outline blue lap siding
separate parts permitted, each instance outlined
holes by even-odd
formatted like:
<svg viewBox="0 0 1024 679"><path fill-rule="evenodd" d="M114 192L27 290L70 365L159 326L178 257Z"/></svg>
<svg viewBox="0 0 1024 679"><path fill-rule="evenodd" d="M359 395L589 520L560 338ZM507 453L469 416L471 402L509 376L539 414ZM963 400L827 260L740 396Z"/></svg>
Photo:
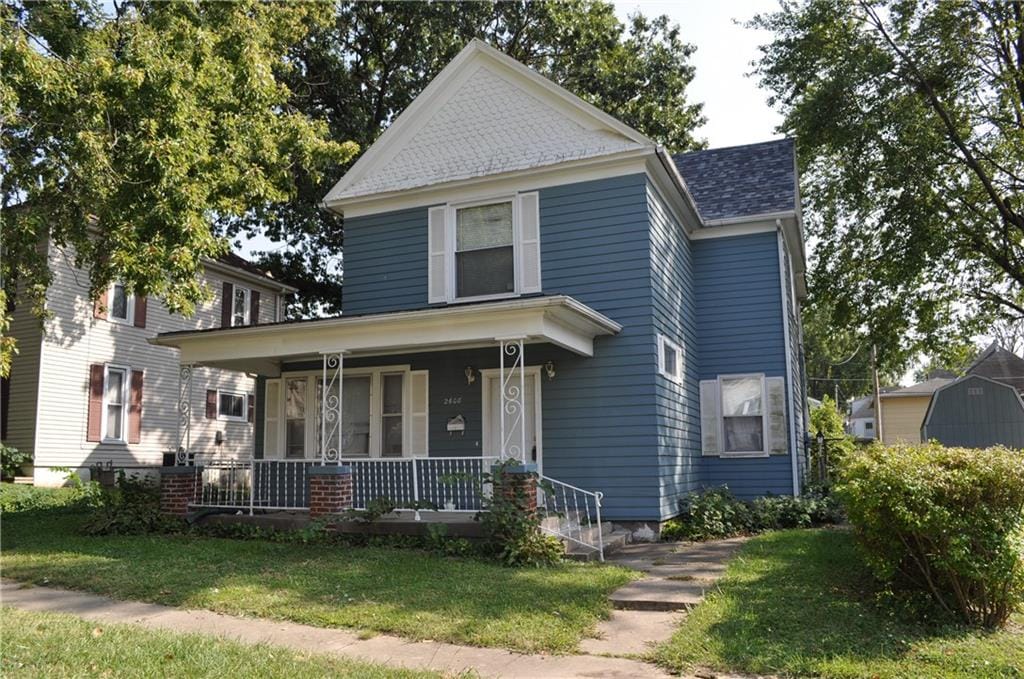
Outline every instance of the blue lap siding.
<svg viewBox="0 0 1024 679"><path fill-rule="evenodd" d="M570 296L623 325L618 336L596 338L593 357L583 357L549 345L527 345L526 364L555 363L556 378L541 377L543 473L566 483L603 492L605 517L619 520L659 521L678 513L678 500L692 490L726 483L741 496L792 492L789 457L748 460L701 457L698 382L724 373L755 372L784 376L786 367L777 247L775 233L691 241L643 173L540 189L542 294ZM427 308L427 211L425 207L346 220L344 313L363 314ZM346 367L409 364L413 370L429 370L429 452L431 456L479 455L482 449L482 381L466 384L465 365L480 369L497 367L498 353L496 348L423 353L346 361ZM657 341L659 332L684 348L684 375L680 384L658 374ZM466 418L466 434L451 437L444 428L448 418L461 414ZM262 418L262 381L258 386L257 415ZM312 365L289 365L284 370L319 369ZM262 431L257 432L257 448L262 449Z"/></svg>
<svg viewBox="0 0 1024 679"><path fill-rule="evenodd" d="M716 379L720 374L761 373L768 377L786 375L786 352L777 235L774 231L753 234L692 241L695 269L694 283L697 305L696 315L698 360L700 379ZM766 493L792 494L792 463L789 455L774 455L770 457L742 459L707 456L702 458L701 486L708 487L727 485L739 497L755 497Z"/></svg>

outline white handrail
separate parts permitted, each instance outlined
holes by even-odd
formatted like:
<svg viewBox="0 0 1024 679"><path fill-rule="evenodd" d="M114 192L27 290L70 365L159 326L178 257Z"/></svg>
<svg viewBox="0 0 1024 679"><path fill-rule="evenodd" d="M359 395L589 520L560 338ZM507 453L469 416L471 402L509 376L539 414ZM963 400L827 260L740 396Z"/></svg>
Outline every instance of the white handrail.
<svg viewBox="0 0 1024 679"><path fill-rule="evenodd" d="M597 553L600 561L604 562L603 525L601 519L601 505L604 494L598 491L590 491L541 475L540 477L541 487L538 496L538 510L542 516L541 526L542 530L557 537L593 550ZM544 489L545 484L551 488L550 493ZM550 519L554 519L558 522L553 527Z"/></svg>

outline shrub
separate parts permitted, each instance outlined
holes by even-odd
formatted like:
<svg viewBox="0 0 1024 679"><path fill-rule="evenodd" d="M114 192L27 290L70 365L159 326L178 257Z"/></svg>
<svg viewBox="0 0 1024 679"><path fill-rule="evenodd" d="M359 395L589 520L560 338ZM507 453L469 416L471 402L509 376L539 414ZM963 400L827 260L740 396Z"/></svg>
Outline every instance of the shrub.
<svg viewBox="0 0 1024 679"><path fill-rule="evenodd" d="M23 452L16 448L0 443L0 476L4 479L12 479L17 476L24 464L29 462L33 459L30 454Z"/></svg>
<svg viewBox="0 0 1024 679"><path fill-rule="evenodd" d="M49 488L25 485L3 484L0 488L0 512L5 513L43 510L74 509L95 505L99 502L102 492L97 484L83 484L75 487Z"/></svg>
<svg viewBox="0 0 1024 679"><path fill-rule="evenodd" d="M872 572L898 595L925 592L942 611L970 624L997 626L1003 624L1024 599L1024 454L1001 447L979 450L943 447L935 443L922 445L874 446L848 457L842 466L838 492L845 503Z"/></svg>
<svg viewBox="0 0 1024 679"><path fill-rule="evenodd" d="M525 484L512 483L507 472L513 466L519 466L518 460L507 460L494 467L494 472L485 472L479 482L478 494L482 497L487 497L482 491L482 485L492 484L492 493L485 499L483 511L475 517L480 521L486 539L484 551L507 566L547 566L558 562L566 552L562 543L553 537L543 534L540 528L541 519L537 512L530 510Z"/></svg>
<svg viewBox="0 0 1024 679"><path fill-rule="evenodd" d="M662 525L661 538L667 540L705 540L786 528L802 528L842 521L842 512L837 503L832 497L818 494L810 494L799 497L781 496L767 496L748 502L736 499L726 486L688 495L680 504L681 514Z"/></svg>
<svg viewBox="0 0 1024 679"><path fill-rule="evenodd" d="M180 519L161 514L159 488L156 484L142 477L128 476L121 470L118 475L116 487L104 490L102 502L83 524L83 532L92 535L118 535L139 534L151 532L173 532L182 528Z"/></svg>

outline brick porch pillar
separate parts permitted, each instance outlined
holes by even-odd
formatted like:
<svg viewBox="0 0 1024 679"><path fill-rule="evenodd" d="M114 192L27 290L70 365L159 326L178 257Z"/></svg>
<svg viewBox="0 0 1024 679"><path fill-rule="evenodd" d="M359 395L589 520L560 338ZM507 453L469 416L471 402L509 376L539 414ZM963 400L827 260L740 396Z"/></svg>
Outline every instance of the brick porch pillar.
<svg viewBox="0 0 1024 679"><path fill-rule="evenodd" d="M195 466L178 465L161 467L160 494L160 508L162 514L184 517L188 514L189 504L198 500L201 488L202 476L202 466Z"/></svg>
<svg viewBox="0 0 1024 679"><path fill-rule="evenodd" d="M496 476L497 491L516 502L524 512L530 513L537 512L537 491L538 473L536 464L520 464L503 468L496 466L491 470Z"/></svg>
<svg viewBox="0 0 1024 679"><path fill-rule="evenodd" d="M318 518L326 515L339 513L352 508L353 500L352 470L350 466L340 465L311 466L307 472L309 499L310 518Z"/></svg>

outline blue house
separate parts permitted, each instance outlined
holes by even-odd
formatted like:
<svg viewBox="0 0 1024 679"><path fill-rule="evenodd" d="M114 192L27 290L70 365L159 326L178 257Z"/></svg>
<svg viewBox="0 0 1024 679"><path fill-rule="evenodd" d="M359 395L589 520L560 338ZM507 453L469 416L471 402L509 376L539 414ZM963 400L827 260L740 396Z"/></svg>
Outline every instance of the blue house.
<svg viewBox="0 0 1024 679"><path fill-rule="evenodd" d="M494 460L511 457L536 468L568 502L600 502L604 520L656 524L677 514L680 499L692 491L725 484L741 497L801 492L806 414L800 315L805 263L794 143L790 139L676 155L505 55L474 40L447 66L324 198L324 208L345 216L343 315L333 318L161 335L155 342L179 348L186 392L190 365L216 366L258 374L254 459L249 501L264 507L302 506L304 476L318 465L350 465L358 507L376 497L427 500L449 511L474 511L473 490L451 488L451 473L478 473ZM296 488L287 500L270 496L272 488ZM181 435L183 456L212 452L189 450L187 430Z"/></svg>

